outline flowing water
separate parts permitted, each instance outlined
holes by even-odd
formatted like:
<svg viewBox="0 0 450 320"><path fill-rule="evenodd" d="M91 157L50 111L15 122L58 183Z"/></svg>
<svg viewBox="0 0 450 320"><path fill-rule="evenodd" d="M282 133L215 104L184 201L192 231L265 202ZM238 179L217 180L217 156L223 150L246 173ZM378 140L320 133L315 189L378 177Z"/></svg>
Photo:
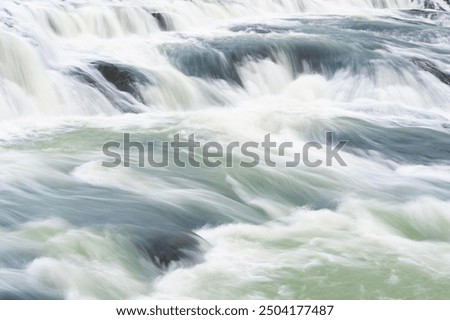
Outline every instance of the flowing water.
<svg viewBox="0 0 450 320"><path fill-rule="evenodd" d="M85 0L5 0L0 6L0 298L21 299L372 299L450 299L450 4L447 0L151 0L89 1ZM348 166L277 168L262 164L255 168L205 168L103 167L102 145L109 141L121 141L125 132L138 141L168 141L178 132L184 139L193 132L201 142L260 141L269 132L275 140L302 144L309 141L324 142L326 131L333 131L336 139L349 140L342 155ZM186 253L185 243L192 246L181 260L159 265L153 256Z"/></svg>

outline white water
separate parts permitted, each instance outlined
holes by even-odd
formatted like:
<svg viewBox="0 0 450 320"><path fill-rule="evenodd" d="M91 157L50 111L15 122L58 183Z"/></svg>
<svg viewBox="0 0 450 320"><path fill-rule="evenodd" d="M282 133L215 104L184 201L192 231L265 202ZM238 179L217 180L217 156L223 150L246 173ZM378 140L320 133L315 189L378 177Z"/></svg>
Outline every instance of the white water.
<svg viewBox="0 0 450 320"><path fill-rule="evenodd" d="M0 8L0 238L0 298L278 298L285 299L364 298L448 298L449 287L450 171L449 165L450 49L449 16L446 11L425 9L424 1L313 0L194 1L3 1ZM325 131L333 131L339 139L351 140L344 153L348 167L294 168L277 167L197 169L187 168L102 168L102 145L129 132L141 142L167 140L180 131L183 137L193 133L203 141L261 141L269 131L277 142L291 141L299 145L311 140L324 141ZM178 234L192 230L206 240L203 260L194 265L179 262L162 271L141 253L136 244L145 243L156 233ZM102 68L120 66L121 77L131 77L132 87L119 88ZM450 12L447 1L431 2ZM275 158L280 164L293 155Z"/></svg>

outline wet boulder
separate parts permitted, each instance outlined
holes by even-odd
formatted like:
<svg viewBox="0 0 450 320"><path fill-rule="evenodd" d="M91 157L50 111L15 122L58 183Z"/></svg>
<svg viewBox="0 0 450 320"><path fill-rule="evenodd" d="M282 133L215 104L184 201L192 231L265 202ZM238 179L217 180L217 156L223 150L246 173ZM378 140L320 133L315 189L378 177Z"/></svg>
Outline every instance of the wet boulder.
<svg viewBox="0 0 450 320"><path fill-rule="evenodd" d="M149 237L143 242L141 241L137 246L146 258L152 261L155 265L161 269L166 269L174 262L186 265L192 265L200 262L204 259L202 258L208 243L202 238L194 233L190 232L160 232Z"/></svg>
<svg viewBox="0 0 450 320"><path fill-rule="evenodd" d="M139 85L146 85L151 84L151 82L146 75L135 68L129 66L101 61L91 63L96 70L100 72L105 79L119 90L130 94L139 101L143 102L143 99L139 91Z"/></svg>

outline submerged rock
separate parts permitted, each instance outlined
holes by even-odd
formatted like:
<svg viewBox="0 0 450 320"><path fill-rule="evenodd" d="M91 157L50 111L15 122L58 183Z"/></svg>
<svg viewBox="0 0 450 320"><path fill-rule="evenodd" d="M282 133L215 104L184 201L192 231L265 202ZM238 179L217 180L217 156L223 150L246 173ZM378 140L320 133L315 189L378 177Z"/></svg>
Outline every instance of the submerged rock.
<svg viewBox="0 0 450 320"><path fill-rule="evenodd" d="M169 26L171 25L170 20L166 15L160 12L152 12L151 14L155 19L157 22L159 28L163 31L170 31L171 27Z"/></svg>
<svg viewBox="0 0 450 320"><path fill-rule="evenodd" d="M194 233L184 232L172 232L162 233L149 237L145 243L139 243L137 246L139 250L143 253L145 257L152 261L155 265L162 269L167 269L172 262L179 262L190 265L203 261L202 256L207 245L206 241L202 238Z"/></svg>
<svg viewBox="0 0 450 320"><path fill-rule="evenodd" d="M445 11L445 10L440 4L433 2L435 1L429 0L425 0L424 3L424 8L427 9L436 10ZM445 0L447 1L449 0Z"/></svg>
<svg viewBox="0 0 450 320"><path fill-rule="evenodd" d="M450 85L450 74L444 72L440 70L439 69L433 62L423 59L417 58L412 59L413 63L423 70L428 72L432 74L436 77L442 82L448 85Z"/></svg>
<svg viewBox="0 0 450 320"><path fill-rule="evenodd" d="M125 113L137 113L142 112L142 104L148 104L141 95L139 86L144 85L153 85L153 82L142 72L131 66L100 61L95 61L84 67L75 67L68 70L68 74L72 75L79 81L96 89L110 101L113 106Z"/></svg>
<svg viewBox="0 0 450 320"><path fill-rule="evenodd" d="M150 84L149 80L144 74L137 70L131 67L123 65L110 63L101 61L98 61L91 64L97 69L106 80L115 86L118 90L129 93L139 101L144 101L139 91L138 85L143 84Z"/></svg>

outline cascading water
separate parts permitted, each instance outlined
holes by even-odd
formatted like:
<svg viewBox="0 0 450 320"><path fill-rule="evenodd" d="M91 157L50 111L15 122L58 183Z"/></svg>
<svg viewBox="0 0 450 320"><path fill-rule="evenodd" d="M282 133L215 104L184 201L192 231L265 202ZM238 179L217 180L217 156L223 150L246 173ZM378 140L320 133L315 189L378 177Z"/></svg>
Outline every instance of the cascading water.
<svg viewBox="0 0 450 320"><path fill-rule="evenodd" d="M110 298L309 299L450 298L450 12L448 0L205 0L105 1L63 0L41 1L3 1L0 5L0 277L0 298L106 299ZM273 167L262 164L254 168L115 167L103 167L102 145L110 141L121 141L125 132L138 141L168 141L176 134L195 134L202 141L261 141L268 132L275 140L303 144L309 141L325 142L325 132L332 132L337 140L349 140L343 152L347 167ZM292 157L287 153L276 161Z"/></svg>

